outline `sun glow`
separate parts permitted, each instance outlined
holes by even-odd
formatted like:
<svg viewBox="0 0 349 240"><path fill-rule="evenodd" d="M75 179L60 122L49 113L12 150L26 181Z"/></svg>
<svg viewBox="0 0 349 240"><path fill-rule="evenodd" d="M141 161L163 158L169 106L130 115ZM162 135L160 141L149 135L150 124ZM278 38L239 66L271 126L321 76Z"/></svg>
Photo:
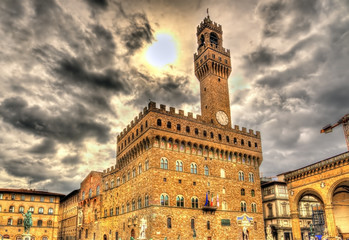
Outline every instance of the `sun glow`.
<svg viewBox="0 0 349 240"><path fill-rule="evenodd" d="M151 65L155 67L162 68L169 64L171 64L175 62L177 58L177 51L176 42L174 38L171 34L165 33L157 33L155 36L156 41L150 46L148 48L146 51L146 55L145 55L147 62Z"/></svg>

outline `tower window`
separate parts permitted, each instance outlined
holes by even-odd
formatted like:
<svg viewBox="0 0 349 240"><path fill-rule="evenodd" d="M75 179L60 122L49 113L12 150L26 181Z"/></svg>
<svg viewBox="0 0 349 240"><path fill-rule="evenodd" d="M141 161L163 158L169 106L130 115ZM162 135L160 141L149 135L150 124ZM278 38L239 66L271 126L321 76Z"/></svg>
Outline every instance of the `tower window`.
<svg viewBox="0 0 349 240"><path fill-rule="evenodd" d="M222 138L221 134L218 134L218 138L221 142Z"/></svg>
<svg viewBox="0 0 349 240"><path fill-rule="evenodd" d="M204 135L202 136L207 137L207 133L204 129L203 134Z"/></svg>
<svg viewBox="0 0 349 240"><path fill-rule="evenodd" d="M198 135L199 133L198 128L195 128L195 134Z"/></svg>
<svg viewBox="0 0 349 240"><path fill-rule="evenodd" d="M219 57L219 61L222 61L222 59L223 58Z"/></svg>
<svg viewBox="0 0 349 240"><path fill-rule="evenodd" d="M169 120L167 123L167 128L171 128L171 122Z"/></svg>
<svg viewBox="0 0 349 240"><path fill-rule="evenodd" d="M210 132L211 139L212 138L214 138L214 136L213 132Z"/></svg>
<svg viewBox="0 0 349 240"><path fill-rule="evenodd" d="M160 126L162 125L161 119L158 119L157 121L157 125Z"/></svg>
<svg viewBox="0 0 349 240"><path fill-rule="evenodd" d="M229 63L228 62L225 58L225 64Z"/></svg>
<svg viewBox="0 0 349 240"><path fill-rule="evenodd" d="M255 144L255 148L258 148L258 144L256 142Z"/></svg>
<svg viewBox="0 0 349 240"><path fill-rule="evenodd" d="M204 57L205 61L207 59L207 55L205 55Z"/></svg>
<svg viewBox="0 0 349 240"><path fill-rule="evenodd" d="M248 147L251 147L251 143L252 142L248 141Z"/></svg>
<svg viewBox="0 0 349 240"><path fill-rule="evenodd" d="M241 139L241 145L244 145L244 141L245 140Z"/></svg>
<svg viewBox="0 0 349 240"><path fill-rule="evenodd" d="M218 38L217 34L216 34L213 32L211 32L210 35L210 42L213 44L218 45Z"/></svg>
<svg viewBox="0 0 349 240"><path fill-rule="evenodd" d="M181 125L179 124L177 124L177 130L180 131L181 129Z"/></svg>
<svg viewBox="0 0 349 240"><path fill-rule="evenodd" d="M207 109L207 105L206 104L205 109Z"/></svg>
<svg viewBox="0 0 349 240"><path fill-rule="evenodd" d="M201 58L200 60L200 64L202 64L203 60Z"/></svg>
<svg viewBox="0 0 349 240"><path fill-rule="evenodd" d="M189 133L190 133L190 127L188 126L186 126L186 132Z"/></svg>
<svg viewBox="0 0 349 240"><path fill-rule="evenodd" d="M215 59L215 54L212 54L212 58Z"/></svg>
<svg viewBox="0 0 349 240"><path fill-rule="evenodd" d="M218 82L220 82L220 78L218 78Z"/></svg>
<svg viewBox="0 0 349 240"><path fill-rule="evenodd" d="M204 45L205 44L205 40L204 35L201 35L200 39L200 43L199 47Z"/></svg>
<svg viewBox="0 0 349 240"><path fill-rule="evenodd" d="M237 144L237 140L238 139L234 138L234 144Z"/></svg>
<svg viewBox="0 0 349 240"><path fill-rule="evenodd" d="M229 144L230 141L229 136L226 136L226 140Z"/></svg>
<svg viewBox="0 0 349 240"><path fill-rule="evenodd" d="M147 129L148 125L148 121L145 122L145 126ZM142 124L141 128L143 126Z"/></svg>
<svg viewBox="0 0 349 240"><path fill-rule="evenodd" d="M143 126L142 124L140 129L142 129L139 131L143 132ZM161 120L160 121L161 123ZM146 121L146 123L147 123L147 122Z"/></svg>

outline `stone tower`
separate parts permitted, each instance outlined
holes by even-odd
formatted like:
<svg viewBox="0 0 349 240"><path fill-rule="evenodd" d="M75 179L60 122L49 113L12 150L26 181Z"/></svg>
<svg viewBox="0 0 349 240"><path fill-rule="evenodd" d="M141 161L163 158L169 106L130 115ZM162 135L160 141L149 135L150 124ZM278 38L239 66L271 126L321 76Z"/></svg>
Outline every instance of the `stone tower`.
<svg viewBox="0 0 349 240"><path fill-rule="evenodd" d="M207 16L200 24L197 28L197 41L198 47L197 52L194 56L195 74L200 82L201 108L201 112L203 120L208 123L212 123L220 127L231 128L231 120L229 96L228 80L231 70L230 51L223 48L222 29L221 25L214 22Z"/></svg>

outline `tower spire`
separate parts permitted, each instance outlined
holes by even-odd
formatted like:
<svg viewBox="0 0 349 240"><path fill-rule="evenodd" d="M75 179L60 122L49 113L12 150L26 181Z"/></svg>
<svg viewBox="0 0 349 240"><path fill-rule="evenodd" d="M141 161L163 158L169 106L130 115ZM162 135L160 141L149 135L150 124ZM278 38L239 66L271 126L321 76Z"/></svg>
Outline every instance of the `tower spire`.
<svg viewBox="0 0 349 240"><path fill-rule="evenodd" d="M207 18L209 19L210 18L209 15L209 8L207 8Z"/></svg>

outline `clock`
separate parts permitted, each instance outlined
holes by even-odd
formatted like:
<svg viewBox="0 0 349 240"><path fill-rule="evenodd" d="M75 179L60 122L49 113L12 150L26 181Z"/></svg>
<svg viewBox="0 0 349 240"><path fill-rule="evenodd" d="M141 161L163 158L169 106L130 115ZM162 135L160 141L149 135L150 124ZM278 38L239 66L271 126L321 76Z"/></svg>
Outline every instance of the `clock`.
<svg viewBox="0 0 349 240"><path fill-rule="evenodd" d="M218 122L219 123L224 126L228 124L229 120L227 115L226 113L222 111L218 111L216 114L216 118Z"/></svg>

